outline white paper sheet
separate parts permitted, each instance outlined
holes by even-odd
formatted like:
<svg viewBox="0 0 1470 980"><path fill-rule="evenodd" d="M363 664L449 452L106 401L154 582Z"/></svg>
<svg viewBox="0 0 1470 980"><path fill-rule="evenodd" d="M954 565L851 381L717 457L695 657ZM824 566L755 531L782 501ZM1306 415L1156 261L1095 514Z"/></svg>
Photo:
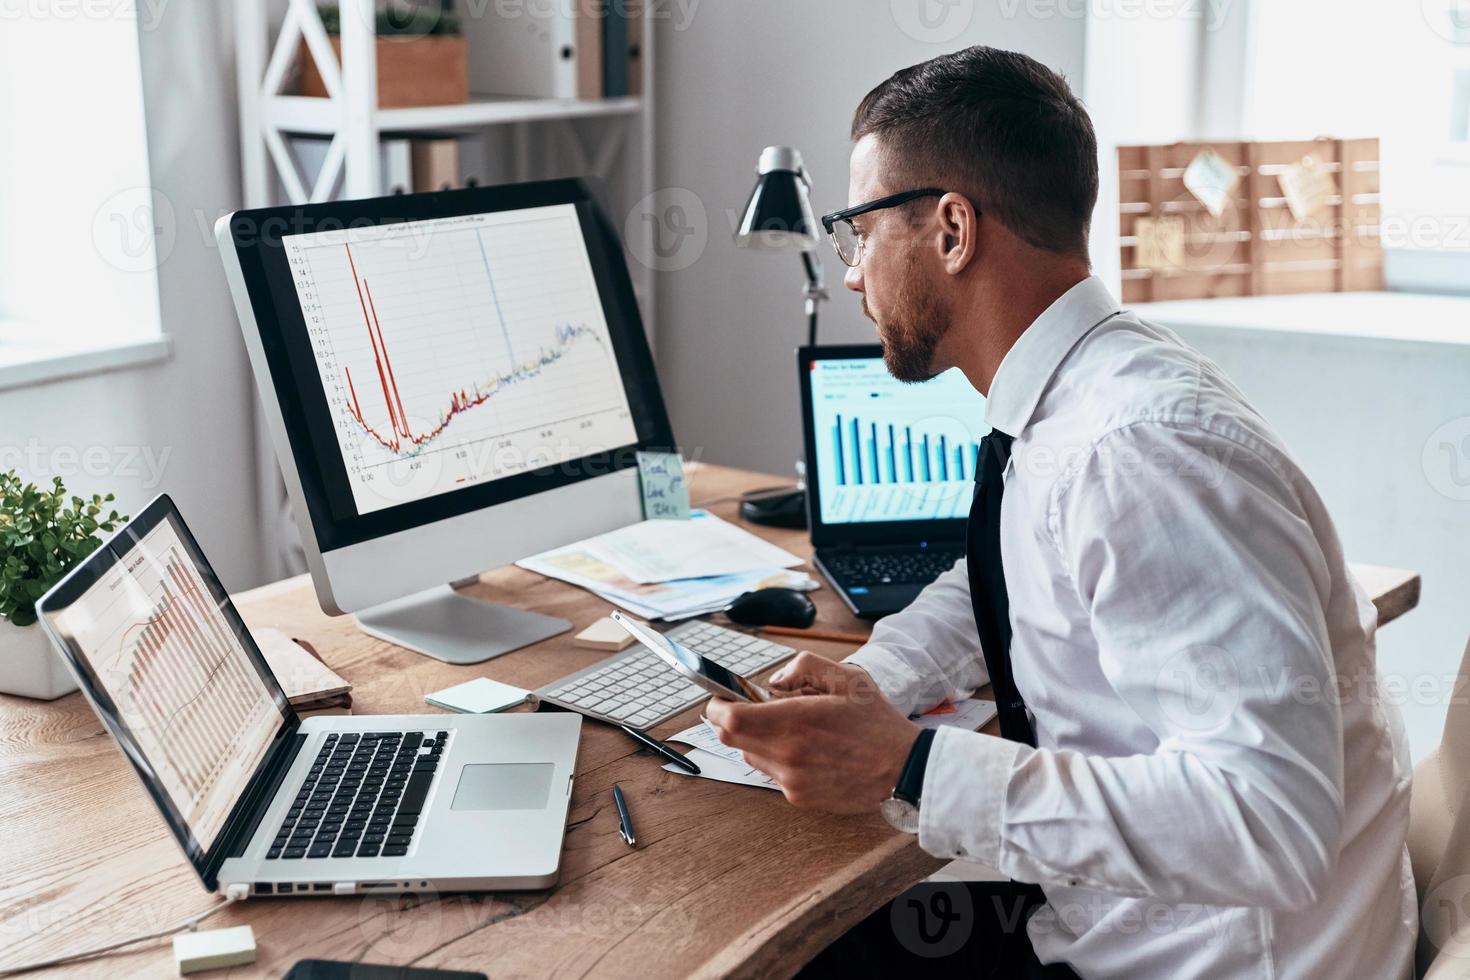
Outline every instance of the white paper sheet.
<svg viewBox="0 0 1470 980"><path fill-rule="evenodd" d="M666 740L691 746L691 751L685 754L701 769L700 777L722 781L779 790L775 782L767 775L746 762L743 753L720 742L712 727L705 721L677 733ZM670 763L663 767L670 771L691 775L687 770Z"/></svg>
<svg viewBox="0 0 1470 980"><path fill-rule="evenodd" d="M941 707L923 715L916 716L913 720L922 727L935 729L948 726L959 727L969 731L977 730L997 715L997 709L994 701L966 698ZM946 712L945 708L952 708Z"/></svg>
<svg viewBox="0 0 1470 980"><path fill-rule="evenodd" d="M687 757L701 769L700 778L751 786L779 791L779 787L769 776L745 762L742 756L737 762L697 748L688 750ZM687 771L669 762L662 767L668 771L690 775Z"/></svg>
<svg viewBox="0 0 1470 980"><path fill-rule="evenodd" d="M585 550L616 568L639 585L683 579L729 575L766 569L790 568L802 563L798 557L756 536L705 511L693 511L688 521L648 520L596 536L580 543Z"/></svg>
<svg viewBox="0 0 1470 980"><path fill-rule="evenodd" d="M740 750L724 745L712 727L706 722L701 722L670 737L665 741L677 741L733 762L745 763L743 754Z"/></svg>
<svg viewBox="0 0 1470 980"><path fill-rule="evenodd" d="M740 750L724 745L708 722L702 722L668 737L665 741L676 742L692 747L687 756L701 769L700 778L760 787L779 791L779 786L767 775L749 764ZM998 713L994 701L967 698L951 704L952 711L938 710L914 717L915 722L925 728L958 727L974 731ZM668 771L688 776L693 774L669 762L662 767Z"/></svg>
<svg viewBox="0 0 1470 980"><path fill-rule="evenodd" d="M818 583L800 570L771 567L730 575L642 584L633 581L620 570L591 552L586 541L558 548L518 561L520 567L585 588L645 619L677 619L721 609L742 592L775 585L806 590L818 588Z"/></svg>

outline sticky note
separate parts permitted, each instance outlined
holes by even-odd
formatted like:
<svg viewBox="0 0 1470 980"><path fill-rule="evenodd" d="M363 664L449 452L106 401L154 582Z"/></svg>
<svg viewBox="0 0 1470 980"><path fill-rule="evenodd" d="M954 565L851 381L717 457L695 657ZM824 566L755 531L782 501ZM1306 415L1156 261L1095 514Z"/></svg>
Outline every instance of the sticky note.
<svg viewBox="0 0 1470 980"><path fill-rule="evenodd" d="M523 703L530 694L525 690L482 677L425 696L426 703L461 713L492 713Z"/></svg>
<svg viewBox="0 0 1470 980"><path fill-rule="evenodd" d="M1207 147L1195 155L1184 171L1182 181L1187 189L1218 219L1231 199L1232 192L1239 181L1239 175L1235 167L1227 162L1217 153Z"/></svg>
<svg viewBox="0 0 1470 980"><path fill-rule="evenodd" d="M689 494L684 474L681 456L677 453L638 451L637 456L645 519L688 520L690 511Z"/></svg>
<svg viewBox="0 0 1470 980"><path fill-rule="evenodd" d="M1336 184L1328 167L1318 162L1309 154L1295 163L1286 166L1278 173L1278 180L1289 209L1297 222L1305 221L1317 212L1325 208L1338 193Z"/></svg>
<svg viewBox="0 0 1470 980"><path fill-rule="evenodd" d="M624 649L635 641L634 637L615 621L608 617L603 617L584 629L573 638L574 645L587 648L617 652Z"/></svg>
<svg viewBox="0 0 1470 980"><path fill-rule="evenodd" d="M1134 232L1135 240L1135 263L1138 267L1159 271L1184 269L1186 239L1185 224L1182 218L1175 216L1162 216L1157 218L1140 217L1135 220Z"/></svg>

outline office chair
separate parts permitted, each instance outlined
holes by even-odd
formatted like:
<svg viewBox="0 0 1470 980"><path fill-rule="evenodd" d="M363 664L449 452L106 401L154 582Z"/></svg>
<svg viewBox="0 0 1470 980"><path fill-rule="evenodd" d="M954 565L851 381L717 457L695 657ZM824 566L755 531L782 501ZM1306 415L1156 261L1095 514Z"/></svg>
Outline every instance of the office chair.
<svg viewBox="0 0 1470 980"><path fill-rule="evenodd" d="M1427 980L1446 980L1470 975L1470 644L1467 645L1453 690L1440 746L1414 769L1408 842L1421 911L1420 935L1416 959L1416 975Z"/></svg>

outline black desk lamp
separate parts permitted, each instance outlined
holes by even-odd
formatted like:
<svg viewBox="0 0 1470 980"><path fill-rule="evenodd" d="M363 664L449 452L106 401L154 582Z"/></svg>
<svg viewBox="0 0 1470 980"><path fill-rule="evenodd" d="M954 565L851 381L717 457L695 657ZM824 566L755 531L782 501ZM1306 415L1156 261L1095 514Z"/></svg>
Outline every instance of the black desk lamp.
<svg viewBox="0 0 1470 980"><path fill-rule="evenodd" d="M819 230L810 202L810 177L803 165L799 151L790 146L768 146L762 151L757 166L758 180L745 208L735 239L738 246L778 251L799 252L807 276L803 292L808 323L808 346L816 346L819 302L830 298L823 281L822 265L815 250L819 240ZM794 490L757 491L743 498L741 509L743 518L759 524L800 528L806 526L805 488L800 481Z"/></svg>

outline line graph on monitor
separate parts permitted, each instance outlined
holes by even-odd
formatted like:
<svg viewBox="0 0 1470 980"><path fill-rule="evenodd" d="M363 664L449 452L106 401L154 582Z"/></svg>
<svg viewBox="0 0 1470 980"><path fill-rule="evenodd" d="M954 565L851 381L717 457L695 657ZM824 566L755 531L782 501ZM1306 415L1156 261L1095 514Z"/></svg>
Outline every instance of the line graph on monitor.
<svg viewBox="0 0 1470 980"><path fill-rule="evenodd" d="M555 206L512 213L372 228L359 233L302 235L288 247L288 257L357 508L363 512L631 444L637 437L575 209Z"/></svg>

